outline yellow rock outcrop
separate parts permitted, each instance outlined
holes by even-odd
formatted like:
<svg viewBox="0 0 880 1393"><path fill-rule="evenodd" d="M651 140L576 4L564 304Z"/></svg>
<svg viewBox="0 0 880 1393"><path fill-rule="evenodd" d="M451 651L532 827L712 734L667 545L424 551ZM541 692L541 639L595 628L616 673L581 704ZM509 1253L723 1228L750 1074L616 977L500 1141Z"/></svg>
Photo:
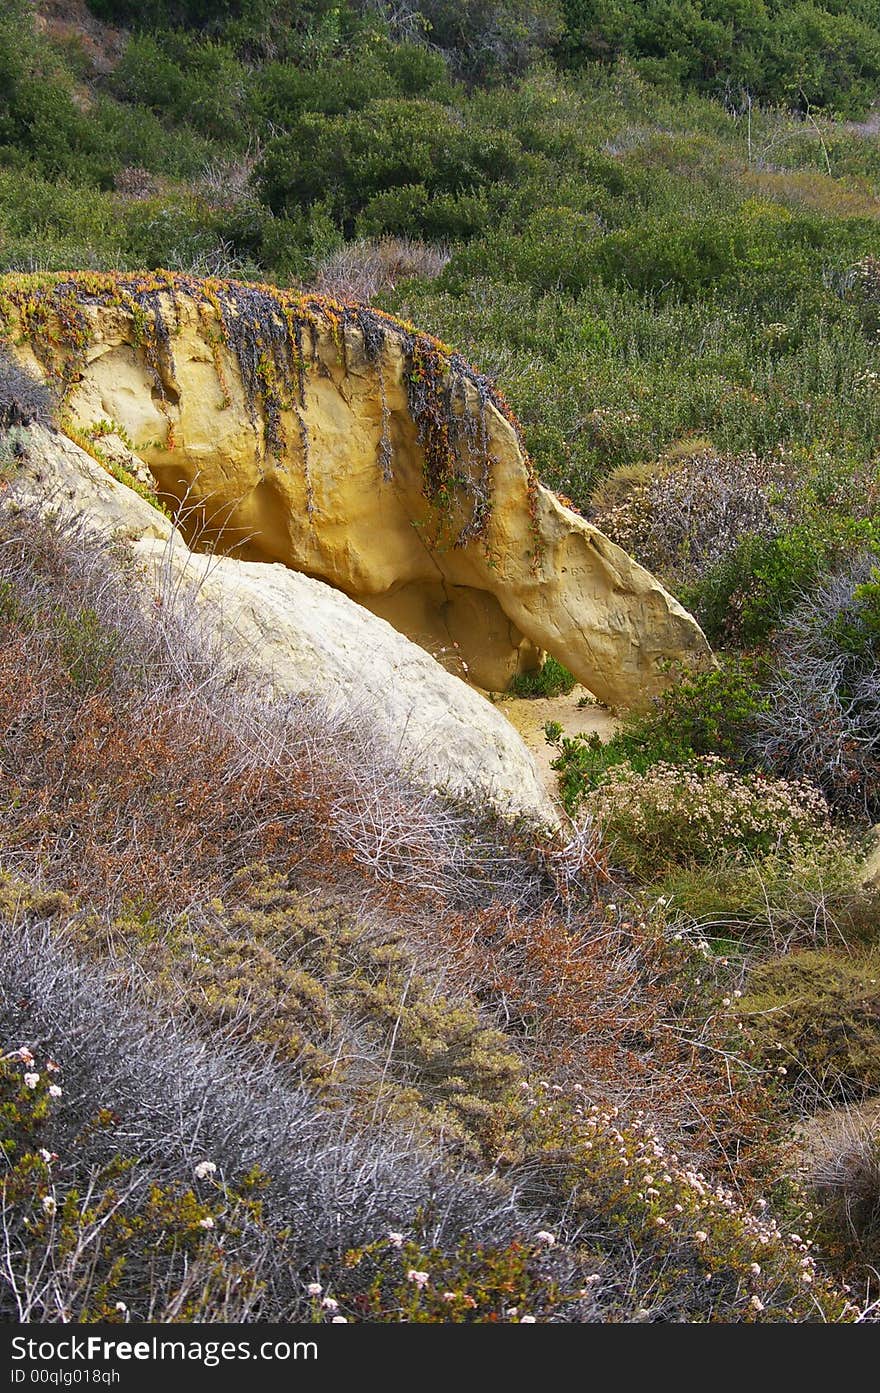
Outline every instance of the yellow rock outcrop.
<svg viewBox="0 0 880 1393"><path fill-rule="evenodd" d="M378 312L260 288L155 273L151 276L8 277L0 281L0 329L39 372L61 384L68 413L81 428L106 419L127 434L163 496L182 505L181 523L190 541L254 561L275 561L334 585L486 689L502 690L515 672L537 665L542 649L554 655L602 700L620 706L641 706L668 681L667 664L707 661L709 649L697 623L652 576L537 481L511 416L485 379L437 342Z"/></svg>

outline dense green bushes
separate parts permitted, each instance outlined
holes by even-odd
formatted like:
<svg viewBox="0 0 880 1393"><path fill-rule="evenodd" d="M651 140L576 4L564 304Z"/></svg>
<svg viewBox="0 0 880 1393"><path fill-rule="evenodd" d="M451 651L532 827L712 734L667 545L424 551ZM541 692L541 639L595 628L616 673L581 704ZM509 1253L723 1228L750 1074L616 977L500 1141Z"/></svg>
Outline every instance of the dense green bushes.
<svg viewBox="0 0 880 1393"><path fill-rule="evenodd" d="M393 190L414 191L409 211L417 229L419 200L470 193L512 177L523 157L516 140L501 130L467 129L441 105L425 101L386 99L372 102L362 111L334 117L311 114L301 116L287 135L270 144L259 171L260 186L275 214L289 213L299 206L322 202L347 231L353 230L358 214L370 215L374 200L386 199ZM375 229L399 232L399 224Z"/></svg>
<svg viewBox="0 0 880 1393"><path fill-rule="evenodd" d="M0 163L20 164L30 159L45 173L54 176L61 174L92 181L98 173L107 176L111 164L102 154L100 142L87 117L74 102L72 78L48 46L38 40L34 32L30 7L22 0L11 0L0 15Z"/></svg>
<svg viewBox="0 0 880 1393"><path fill-rule="evenodd" d="M207 42L197 43L182 34L170 34L160 41L150 35L135 36L130 41L112 78L112 89L123 100L146 108L174 123L191 125L199 134L232 142L243 129L244 74L231 50L220 44Z"/></svg>
<svg viewBox="0 0 880 1393"><path fill-rule="evenodd" d="M878 546L878 522L814 513L802 521L772 536L747 535L732 553L683 591L713 641L748 646L762 643L805 593L812 592L828 570L842 566L864 549Z"/></svg>
<svg viewBox="0 0 880 1393"><path fill-rule="evenodd" d="M647 80L669 87L683 86L740 102L748 92L753 99L839 110L848 115L861 112L874 98L880 73L880 42L871 3L842 6L833 0L789 6L781 0L665 0L646 7L633 0L420 0L384 10L363 0L310 0L303 6L287 0L262 0L246 5L236 0L211 5L204 0L89 0L91 10L101 18L157 32L183 27L221 37L244 53L313 57L337 51L389 28L393 36L419 40L442 52L457 72L470 81L491 81L524 71L532 61L553 54L573 72L595 62L612 63L625 56Z"/></svg>
<svg viewBox="0 0 880 1393"><path fill-rule="evenodd" d="M663 0L646 7L635 0L562 0L566 26L560 49L565 62L576 67L592 60L608 61L624 54L630 57L644 76L663 84L686 84L714 94L729 92L735 100L748 91L755 98L837 108L848 114L862 111L875 97L880 69L880 42L876 29L876 15L871 6L803 3L790 6L781 0Z"/></svg>
<svg viewBox="0 0 880 1393"><path fill-rule="evenodd" d="M171 0L88 0L89 7L98 18L148 31L168 32L180 28L221 36L243 52L267 56L286 50L313 55L332 48L357 27L357 17L351 6L332 0Z"/></svg>

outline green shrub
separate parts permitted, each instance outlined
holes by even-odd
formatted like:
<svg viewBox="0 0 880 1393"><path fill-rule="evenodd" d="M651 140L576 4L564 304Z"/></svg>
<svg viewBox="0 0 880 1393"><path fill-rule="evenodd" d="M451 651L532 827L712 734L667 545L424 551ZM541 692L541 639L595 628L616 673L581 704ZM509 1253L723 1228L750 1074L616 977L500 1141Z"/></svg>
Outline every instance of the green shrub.
<svg viewBox="0 0 880 1393"><path fill-rule="evenodd" d="M221 138L230 143L241 133L247 74L230 49L219 43L201 42L181 32L156 37L146 34L132 37L112 77L112 90L123 100L149 109L165 120L191 126L202 135Z"/></svg>
<svg viewBox="0 0 880 1393"><path fill-rule="evenodd" d="M419 0L417 8L431 43L443 51L456 71L471 80L491 81L524 70L556 41L562 32L562 18L558 0Z"/></svg>
<svg viewBox="0 0 880 1393"><path fill-rule="evenodd" d="M319 66L307 67L291 62L266 64L253 75L248 101L254 114L261 122L279 129L287 128L306 113L321 113L329 117L360 110L376 100L404 97L441 102L449 101L453 94L443 57L437 53L411 44L381 46Z"/></svg>
<svg viewBox="0 0 880 1393"><path fill-rule="evenodd" d="M337 220L346 227L378 196L400 187L423 186L428 195L457 195L511 177L521 156L517 141L502 130L471 129L450 115L447 109L431 101L375 100L361 111L328 118L310 113L299 117L288 134L278 137L269 144L257 175L264 195L276 215L329 197Z"/></svg>
<svg viewBox="0 0 880 1393"><path fill-rule="evenodd" d="M361 32L368 41L375 36L376 25L362 20L353 6L338 0L88 0L89 8L99 17L124 26L166 35L170 31L189 30L200 36L219 37L247 59L297 56L306 61L324 60L348 41L356 42Z"/></svg>
<svg viewBox="0 0 880 1393"><path fill-rule="evenodd" d="M456 239L467 239L484 232L491 225L491 207L485 191L454 193L432 193L422 184L401 186L375 195L369 199L356 221L356 232L365 237L379 237L387 235L410 236L415 229L425 238L438 242Z"/></svg>
<svg viewBox="0 0 880 1393"><path fill-rule="evenodd" d="M540 668L515 675L510 684L509 689L510 694L517 697L534 698L540 697L551 698L569 694L574 688L576 680L566 667L549 654Z"/></svg>
<svg viewBox="0 0 880 1393"><path fill-rule="evenodd" d="M621 282L641 292L668 293L672 288L688 300L710 291L734 292L748 286L750 297L757 306L794 294L812 298L818 307L822 296L821 278L816 274L818 260L834 256L845 262L859 245L854 227L802 210L795 212L772 202L746 199L734 213L716 213L712 208L688 215L644 216L637 227L609 233L590 248L588 259L596 274L609 282Z"/></svg>
<svg viewBox="0 0 880 1393"><path fill-rule="evenodd" d="M83 691L99 691L106 686L120 652L120 641L118 635L105 628L97 612L90 607L84 607L73 613L58 610L49 617L53 641L57 643L60 656L74 687Z"/></svg>
<svg viewBox="0 0 880 1393"><path fill-rule="evenodd" d="M576 68L596 59L606 62L626 54L646 79L668 86L683 84L717 95L745 92L764 100L788 102L799 109L815 105L854 114L864 111L874 98L880 69L880 49L873 7L802 3L792 6L772 0L727 4L712 0L661 0L646 7L635 0L562 0L565 29L559 48L563 61Z"/></svg>
<svg viewBox="0 0 880 1393"><path fill-rule="evenodd" d="M697 756L719 755L739 767L752 762L751 744L758 716L768 705L762 688L767 679L767 663L758 657L721 658L716 667L683 675L654 702L652 710L644 714L627 713L620 729L604 744L596 734L565 737L559 742L560 753L552 765L559 775L561 799L569 812L575 812L584 797L599 784L607 771L622 763L641 774L660 761L677 764Z"/></svg>
<svg viewBox="0 0 880 1393"><path fill-rule="evenodd" d="M442 102L452 100L454 90L449 80L446 61L441 53L418 44L403 42L382 51L381 58L383 65L394 81L396 90L400 95ZM358 64L364 61L359 57Z"/></svg>
<svg viewBox="0 0 880 1393"><path fill-rule="evenodd" d="M732 553L692 584L683 587L684 598L699 618L710 640L750 647L764 642L802 596L814 590L825 573L876 542L877 526L873 521L817 512L772 537L755 535L744 538Z"/></svg>
<svg viewBox="0 0 880 1393"><path fill-rule="evenodd" d="M595 271L588 254L589 246L600 236L602 199L590 197L591 190L588 184L583 191L588 210L584 211L552 202L529 213L515 234L501 232L492 239L493 270L503 267L516 280L542 291L558 290L577 296L595 281ZM470 257L462 255L456 265L477 270L488 260L486 247L481 247Z"/></svg>
<svg viewBox="0 0 880 1393"><path fill-rule="evenodd" d="M35 34L31 8L21 0L8 0L0 17L0 162L9 154L24 152L49 176L73 176L91 184L109 178L110 163L103 156L97 134L74 100L72 81L56 56Z"/></svg>
<svg viewBox="0 0 880 1393"><path fill-rule="evenodd" d="M152 269L163 268L201 276L240 277L252 276L258 269L252 257L262 246L265 223L260 214L243 203L218 211L209 208L204 200L191 196L153 197L135 201L127 209L123 224L127 257L137 266Z"/></svg>
<svg viewBox="0 0 880 1393"><path fill-rule="evenodd" d="M321 113L327 116L335 116L362 109L373 100L398 96L398 86L375 54L365 54L360 61L340 61L322 68L306 68L292 62L267 64L255 74L250 99L251 108L258 119L281 129L289 127L306 113Z"/></svg>

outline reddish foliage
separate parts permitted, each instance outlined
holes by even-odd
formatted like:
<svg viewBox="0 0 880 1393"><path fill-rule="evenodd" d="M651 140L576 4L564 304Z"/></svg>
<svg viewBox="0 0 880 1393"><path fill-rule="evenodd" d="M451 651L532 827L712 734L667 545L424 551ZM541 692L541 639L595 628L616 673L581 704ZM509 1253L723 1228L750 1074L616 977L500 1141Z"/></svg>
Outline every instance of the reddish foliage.
<svg viewBox="0 0 880 1393"><path fill-rule="evenodd" d="M476 995L502 1017L508 1029L527 1040L538 1068L555 1080L582 1084L593 1097L646 1111L669 1138L692 1138L705 1163L726 1169L728 1183L747 1187L751 1178L764 1177L780 1141L760 1073L748 1065L734 1021L724 1009L710 1010L702 984L713 972L692 950L664 935L663 924L631 918L599 899L597 882L595 899L562 918L549 904L542 912L524 918L497 907L466 918L446 915L440 925L462 977Z"/></svg>
<svg viewBox="0 0 880 1393"><path fill-rule="evenodd" d="M272 860L283 846L286 859L295 851L307 812L292 783L270 768L233 769L233 740L225 742L197 715L170 700L151 700L134 691L112 700L107 692L79 692L48 643L8 630L0 643L0 722L6 795L0 806L0 833L7 862L22 860L87 902L112 910L127 902L172 912L216 893L250 859Z"/></svg>

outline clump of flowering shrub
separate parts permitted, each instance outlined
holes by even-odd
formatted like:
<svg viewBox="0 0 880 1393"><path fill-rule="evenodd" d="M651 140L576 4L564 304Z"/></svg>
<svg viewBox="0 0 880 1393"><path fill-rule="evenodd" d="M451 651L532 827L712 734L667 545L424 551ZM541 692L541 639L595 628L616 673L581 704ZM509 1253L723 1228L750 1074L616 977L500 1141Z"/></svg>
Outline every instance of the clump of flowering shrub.
<svg viewBox="0 0 880 1393"><path fill-rule="evenodd" d="M395 1231L369 1245L345 1253L332 1312L342 1307L350 1318L378 1322L441 1323L532 1323L540 1320L577 1321L596 1319L592 1283L587 1283L573 1253L556 1247L556 1234L536 1226L535 1231L509 1242L482 1246L463 1240L452 1253L428 1244L414 1235Z"/></svg>
<svg viewBox="0 0 880 1393"><path fill-rule="evenodd" d="M714 1181L668 1146L644 1115L626 1121L617 1107L592 1102L583 1088L566 1089L542 1080L528 1088L530 1153L513 1175L523 1201L551 1218L513 1242L476 1248L464 1242L452 1253L425 1244L420 1230L390 1231L375 1243L347 1252L341 1270L310 1285L314 1319L428 1322L711 1321L851 1321L859 1312L820 1272L802 1195L792 1186L786 1204L794 1217L784 1225L761 1195L748 1202L730 1188Z"/></svg>
<svg viewBox="0 0 880 1393"><path fill-rule="evenodd" d="M591 1101L584 1091L563 1094L560 1088L542 1082L533 1087L534 1152L523 1179L524 1196L539 1199L560 1217L559 1232L580 1234L581 1254L599 1320L780 1321L853 1319L857 1311L836 1288L820 1276L805 1202L793 1186L783 1206L791 1215L786 1222L775 1216L768 1201L759 1194L750 1200L709 1176L667 1144L649 1119L640 1113L627 1120L618 1108Z"/></svg>
<svg viewBox="0 0 880 1393"><path fill-rule="evenodd" d="M829 808L823 796L808 781L773 779L756 772L738 774L717 756L700 756L681 766L658 763L640 773L627 764L612 766L586 804L592 817L602 827L616 860L642 880L661 873L671 865L708 862L723 857L742 863L774 855L788 854L814 848L842 852L846 843L831 829Z"/></svg>
<svg viewBox="0 0 880 1393"><path fill-rule="evenodd" d="M546 738L560 750L552 766L559 774L559 795L568 812L576 812L586 792L598 785L609 766L626 763L641 773L655 763L681 764L698 755L721 755L737 767L755 765L750 750L758 717L768 704L762 688L766 680L766 663L755 655L733 658L722 655L716 667L674 673L676 680L654 700L648 712L625 712L620 727L606 743L595 732L568 737L548 728Z"/></svg>

